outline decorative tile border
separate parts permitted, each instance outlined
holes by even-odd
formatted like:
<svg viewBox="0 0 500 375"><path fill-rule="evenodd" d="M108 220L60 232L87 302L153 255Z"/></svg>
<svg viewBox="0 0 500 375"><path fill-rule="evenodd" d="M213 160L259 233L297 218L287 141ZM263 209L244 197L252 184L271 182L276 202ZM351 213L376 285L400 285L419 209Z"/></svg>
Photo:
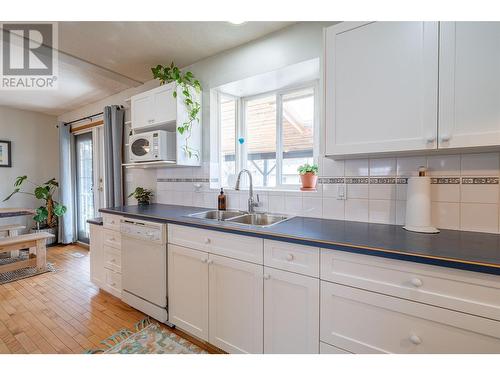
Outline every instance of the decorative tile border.
<svg viewBox="0 0 500 375"><path fill-rule="evenodd" d="M348 177L350 178L345 178L345 183L348 184L368 184L369 182L369 178L367 177Z"/></svg>
<svg viewBox="0 0 500 375"><path fill-rule="evenodd" d="M431 184L460 184L460 178L458 177L435 177L431 178Z"/></svg>
<svg viewBox="0 0 500 375"><path fill-rule="evenodd" d="M408 177L321 177L317 180L319 184L408 184ZM495 177L431 177L431 184L465 184L488 185L492 184L496 185L500 184L500 177ZM218 182L217 178L212 179L208 178L157 178L157 182L199 182L203 183Z"/></svg>
<svg viewBox="0 0 500 375"><path fill-rule="evenodd" d="M477 184L481 185L486 184L499 184L499 178L497 177L462 177L462 184Z"/></svg>
<svg viewBox="0 0 500 375"><path fill-rule="evenodd" d="M157 182L204 182L208 183L210 179L206 178L159 178L158 177Z"/></svg>
<svg viewBox="0 0 500 375"><path fill-rule="evenodd" d="M396 182L396 178L394 177L371 177L370 180L370 184L395 184Z"/></svg>
<svg viewBox="0 0 500 375"><path fill-rule="evenodd" d="M344 184L345 182L345 178L341 177L329 178L321 177L318 179L318 183L323 184Z"/></svg>

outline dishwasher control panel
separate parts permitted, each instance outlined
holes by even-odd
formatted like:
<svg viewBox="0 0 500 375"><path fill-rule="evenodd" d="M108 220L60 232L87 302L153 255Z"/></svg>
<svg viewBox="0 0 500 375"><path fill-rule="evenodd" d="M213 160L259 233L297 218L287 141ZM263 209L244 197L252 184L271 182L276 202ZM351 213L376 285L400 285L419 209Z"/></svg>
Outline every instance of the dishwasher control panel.
<svg viewBox="0 0 500 375"><path fill-rule="evenodd" d="M157 243L166 243L166 225L164 224L157 223L140 220L132 219L122 219L121 222L120 230L123 235L134 238Z"/></svg>

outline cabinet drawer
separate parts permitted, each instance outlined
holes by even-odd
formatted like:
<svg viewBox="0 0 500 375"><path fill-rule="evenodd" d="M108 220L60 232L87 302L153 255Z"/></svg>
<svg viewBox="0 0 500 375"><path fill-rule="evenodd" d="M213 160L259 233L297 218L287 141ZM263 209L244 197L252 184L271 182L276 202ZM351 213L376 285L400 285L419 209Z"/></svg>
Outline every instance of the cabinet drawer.
<svg viewBox="0 0 500 375"><path fill-rule="evenodd" d="M109 246L105 244L103 248L104 252L104 267L111 270L116 272L121 273L121 251L120 251L113 247Z"/></svg>
<svg viewBox="0 0 500 375"><path fill-rule="evenodd" d="M121 216L117 215L109 214L104 214L104 212L102 216L103 218L103 224L104 228L120 232L120 222Z"/></svg>
<svg viewBox="0 0 500 375"><path fill-rule="evenodd" d="M120 274L109 269L105 269L105 282L104 289L115 296L120 298L121 297L122 285L121 274Z"/></svg>
<svg viewBox="0 0 500 375"><path fill-rule="evenodd" d="M416 301L460 311L493 319L500 320L500 280L495 280L495 276L434 266L424 265L415 263L324 249L321 249L321 279Z"/></svg>
<svg viewBox="0 0 500 375"><path fill-rule="evenodd" d="M320 332L322 341L355 353L500 353L500 322L423 304L327 282L321 282L321 313Z"/></svg>
<svg viewBox="0 0 500 375"><path fill-rule="evenodd" d="M335 346L320 342L320 354L353 354L349 352L340 348L335 347Z"/></svg>
<svg viewBox="0 0 500 375"><path fill-rule="evenodd" d="M105 229L104 228L103 238L104 244L115 248L119 250L121 250L121 233L113 230Z"/></svg>
<svg viewBox="0 0 500 375"><path fill-rule="evenodd" d="M298 273L314 277L319 277L319 248L288 243L279 241L265 240L264 243L264 265L284 270Z"/></svg>
<svg viewBox="0 0 500 375"><path fill-rule="evenodd" d="M263 264L263 240L257 238L196 228L186 226L172 225L168 225L169 235L169 243L203 251L232 258L251 262L259 264Z"/></svg>

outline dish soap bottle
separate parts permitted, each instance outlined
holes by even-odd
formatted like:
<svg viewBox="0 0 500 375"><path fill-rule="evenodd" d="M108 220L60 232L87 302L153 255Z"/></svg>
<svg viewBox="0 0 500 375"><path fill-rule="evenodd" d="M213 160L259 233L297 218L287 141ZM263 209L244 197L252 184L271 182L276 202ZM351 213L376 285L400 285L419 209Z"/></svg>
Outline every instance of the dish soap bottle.
<svg viewBox="0 0 500 375"><path fill-rule="evenodd" d="M226 210L226 197L224 193L223 188L221 188L220 193L218 196L218 210Z"/></svg>

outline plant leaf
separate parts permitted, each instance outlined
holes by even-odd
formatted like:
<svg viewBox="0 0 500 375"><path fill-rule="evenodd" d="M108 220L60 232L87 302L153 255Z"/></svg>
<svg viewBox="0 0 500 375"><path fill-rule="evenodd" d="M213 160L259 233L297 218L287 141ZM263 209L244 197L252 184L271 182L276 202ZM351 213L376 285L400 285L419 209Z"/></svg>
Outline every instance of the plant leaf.
<svg viewBox="0 0 500 375"><path fill-rule="evenodd" d="M67 210L66 206L63 205L59 203L56 203L54 206L53 211L55 215L59 217L65 214Z"/></svg>
<svg viewBox="0 0 500 375"><path fill-rule="evenodd" d="M20 186L27 178L27 176L25 175L23 176L21 176L17 177L15 181L14 186Z"/></svg>
<svg viewBox="0 0 500 375"><path fill-rule="evenodd" d="M4 202L8 200L14 195L20 191L19 187L18 189L17 187L11 194L6 197L3 201Z"/></svg>
<svg viewBox="0 0 500 375"><path fill-rule="evenodd" d="M48 186L38 186L37 188L36 186L34 193L36 198L39 199L47 199L49 195L50 187Z"/></svg>

